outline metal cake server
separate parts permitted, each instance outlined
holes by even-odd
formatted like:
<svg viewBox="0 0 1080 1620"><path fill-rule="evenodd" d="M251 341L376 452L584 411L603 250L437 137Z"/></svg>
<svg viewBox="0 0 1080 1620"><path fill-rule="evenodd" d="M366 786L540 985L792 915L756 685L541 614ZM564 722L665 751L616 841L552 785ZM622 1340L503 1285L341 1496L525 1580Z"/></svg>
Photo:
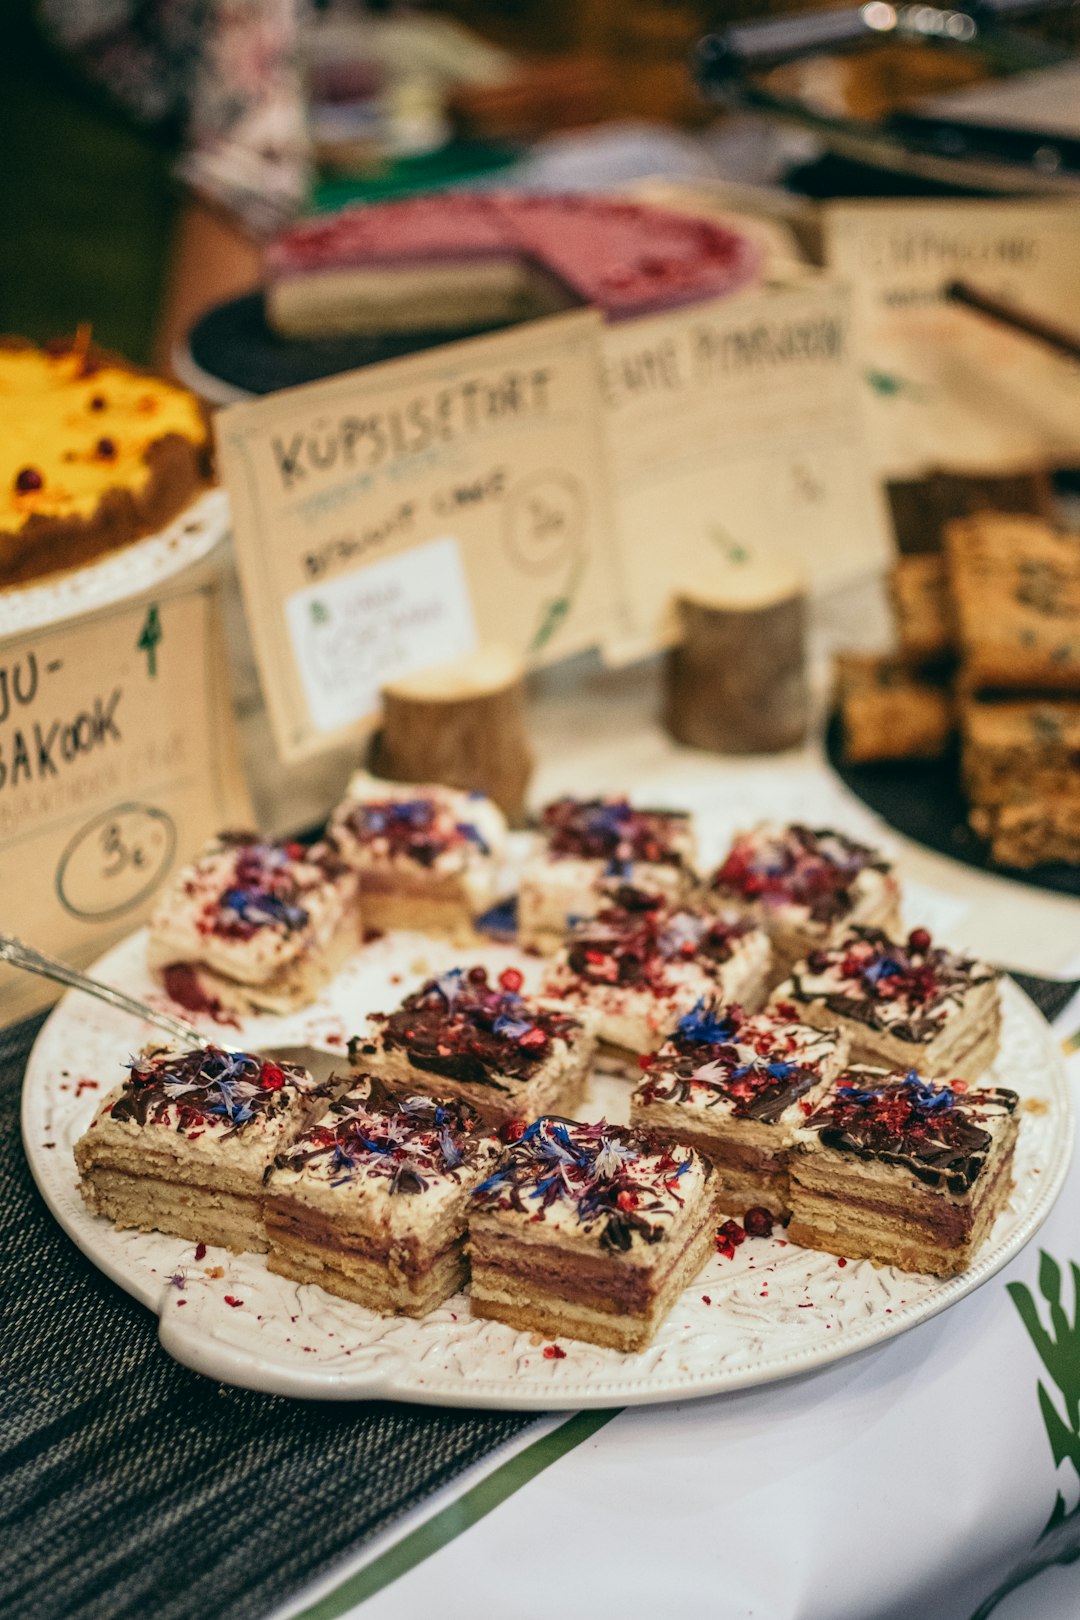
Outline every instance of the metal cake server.
<svg viewBox="0 0 1080 1620"><path fill-rule="evenodd" d="M187 1046L207 1045L207 1034L188 1022L156 1008L92 977L10 935L0 934L0 961L67 987L79 990L151 1024ZM290 1045L264 1048L261 1055L280 1063L294 1064L307 1069L318 1083L324 1081L342 1063L341 1055L308 1045Z"/></svg>

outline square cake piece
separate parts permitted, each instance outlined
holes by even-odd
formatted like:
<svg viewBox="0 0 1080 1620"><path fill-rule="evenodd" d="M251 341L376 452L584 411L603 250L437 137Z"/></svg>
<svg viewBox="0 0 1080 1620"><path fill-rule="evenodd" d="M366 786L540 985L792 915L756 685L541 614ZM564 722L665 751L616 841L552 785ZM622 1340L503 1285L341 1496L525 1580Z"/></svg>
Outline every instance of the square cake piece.
<svg viewBox="0 0 1080 1620"><path fill-rule="evenodd" d="M734 1216L762 1206L781 1219L788 1214L788 1181L785 1155L798 1129L847 1062L848 1042L845 1035L766 1015L749 1016L736 1006L723 1007L714 1002L700 1004L681 1020L675 1034L648 1063L631 1100L631 1124L663 1140L689 1143L710 1159L717 1169L717 1197L723 1211Z"/></svg>
<svg viewBox="0 0 1080 1620"><path fill-rule="evenodd" d="M767 930L773 942L772 985L787 977L793 964L814 949L838 939L853 923L864 923L895 931L899 926L899 884L892 867L880 853L836 831L797 824L782 826L764 824L738 835L723 862L709 881L707 895L718 908L737 908Z"/></svg>
<svg viewBox="0 0 1080 1620"><path fill-rule="evenodd" d="M695 839L691 816L681 811L634 809L625 798L580 800L566 797L545 806L539 821L540 848L523 865L518 898L518 942L523 948L550 952L559 948L573 920L591 917L610 903L612 889L622 884L660 895L672 904L688 896L695 884Z"/></svg>
<svg viewBox="0 0 1080 1620"><path fill-rule="evenodd" d="M331 1087L316 1084L306 1070L211 1046L183 1050L166 1045L147 1047L131 1062L129 1076L106 1097L74 1150L82 1195L92 1210L111 1219L117 1227L162 1232L235 1250L263 1252L267 1246L262 1217L263 1181L277 1154L289 1147L326 1103Z"/></svg>
<svg viewBox="0 0 1080 1620"><path fill-rule="evenodd" d="M502 1151L499 1141L476 1130L477 1116L466 1104L424 1096L392 1098L379 1081L361 1077L293 1146L278 1156L267 1184L264 1211L269 1246L268 1269L322 1288L384 1314L425 1315L462 1286L467 1276L465 1249L467 1203L472 1189L489 1174Z"/></svg>
<svg viewBox="0 0 1080 1620"><path fill-rule="evenodd" d="M578 1107L586 1082L596 1039L583 1022L561 1010L541 1007L519 995L523 976L515 969L506 969L492 985L484 967L455 968L430 981L404 999L397 1011L372 1015L369 1032L349 1042L349 1058L356 1070L377 1076L397 1096L419 1092L469 1103L486 1127L499 1126L515 1120L530 1120L547 1111Z"/></svg>
<svg viewBox="0 0 1080 1620"><path fill-rule="evenodd" d="M790 1238L803 1246L941 1276L955 1275L967 1266L1009 1198L1013 1154L1018 1128L1018 1094L1005 1088L967 1090L962 1081L951 1086L878 1068L858 1067L846 1071L799 1130L789 1160Z"/></svg>
<svg viewBox="0 0 1080 1620"><path fill-rule="evenodd" d="M523 1330L553 1336L566 1335L625 1351L642 1350L712 1252L716 1223L713 1167L689 1146L664 1146L623 1127L544 1117L531 1124L509 1150L502 1164L473 1194L469 1228L472 1312Z"/></svg>
<svg viewBox="0 0 1080 1620"><path fill-rule="evenodd" d="M500 865L505 856L507 829L501 809L483 794L463 792L443 786L390 783L360 772L351 781L345 798L330 818L328 836L358 875L364 924L368 929L407 929L448 934L464 942L473 937L473 920L496 902Z"/></svg>
<svg viewBox="0 0 1080 1620"><path fill-rule="evenodd" d="M326 843L306 848L300 844L262 841L254 833L221 834L190 864L180 870L158 900L149 926L148 965L174 1001L191 1012L231 1015L262 1011L288 1013L310 1002L361 943L356 907L357 879Z"/></svg>
<svg viewBox="0 0 1080 1620"><path fill-rule="evenodd" d="M854 927L836 944L814 950L773 993L772 1009L822 1029L842 1029L850 1039L852 1061L973 1081L995 1060L1000 1036L999 973L987 964L935 946L927 929L914 929L902 944L879 928Z"/></svg>
<svg viewBox="0 0 1080 1620"><path fill-rule="evenodd" d="M756 1009L765 999L771 950L767 934L744 917L667 907L658 897L624 886L613 896L616 902L593 918L576 923L542 984L542 997L563 1004L587 1020L603 1044L634 1056L654 1051L703 997L740 1002Z"/></svg>

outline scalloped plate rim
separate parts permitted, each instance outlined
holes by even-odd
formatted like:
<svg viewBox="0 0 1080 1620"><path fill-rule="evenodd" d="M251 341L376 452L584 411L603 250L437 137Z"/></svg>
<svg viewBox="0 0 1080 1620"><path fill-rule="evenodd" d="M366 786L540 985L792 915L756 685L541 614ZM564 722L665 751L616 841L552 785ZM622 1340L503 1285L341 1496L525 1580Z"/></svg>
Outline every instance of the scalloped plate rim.
<svg viewBox="0 0 1080 1620"><path fill-rule="evenodd" d="M39 1146L34 1109L43 1102L40 1072L47 1060L49 1045L70 1027L69 1040L79 1031L77 992L68 992L53 1010L36 1039L27 1066L22 1099L23 1142L34 1180L54 1219L98 1270L156 1314L162 1347L178 1362L219 1381L269 1393L328 1400L389 1399L470 1409L555 1411L647 1404L706 1397L807 1375L882 1344L937 1316L987 1282L1024 1248L1047 1218L1064 1184L1073 1152L1074 1114L1068 1078L1058 1043L1042 1014L1016 984L1006 978L1001 984L1005 1017L1022 1020L1042 1039L1049 1104L1056 1125L1054 1154L1042 1167L1042 1178L1027 1210L959 1276L941 1280L928 1296L894 1313L888 1322L873 1314L861 1327L840 1332L831 1342L821 1331L814 1343L715 1372L684 1370L586 1376L587 1382L574 1382L570 1362L575 1341L568 1339L567 1359L551 1364L552 1380L530 1387L513 1374L469 1383L458 1374L418 1378L395 1350L389 1364L366 1373L277 1360L257 1348L243 1348L188 1328L169 1302L177 1297L166 1282L152 1282L115 1247L122 1235L80 1205L73 1166L68 1179L60 1173L60 1161ZM154 1241L179 1253L192 1247L181 1240L152 1233ZM134 935L103 957L132 947ZM161 1271L184 1262L166 1260ZM702 1285L700 1277L686 1292L693 1293ZM529 1334L514 1337L530 1345Z"/></svg>

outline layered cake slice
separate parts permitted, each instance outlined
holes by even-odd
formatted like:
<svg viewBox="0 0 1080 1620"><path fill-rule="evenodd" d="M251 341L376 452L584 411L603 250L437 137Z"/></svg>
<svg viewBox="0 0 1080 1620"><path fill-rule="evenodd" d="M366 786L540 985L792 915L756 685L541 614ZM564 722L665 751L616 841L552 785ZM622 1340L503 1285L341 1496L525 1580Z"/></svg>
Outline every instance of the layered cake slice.
<svg viewBox="0 0 1080 1620"><path fill-rule="evenodd" d="M773 943L772 984L786 978L792 966L816 948L833 943L854 923L864 923L895 931L899 927L899 884L891 864L878 852L836 831L797 824L782 826L764 824L738 835L723 862L709 881L707 893L717 907L736 907L768 930Z"/></svg>
<svg viewBox="0 0 1080 1620"><path fill-rule="evenodd" d="M540 847L523 867L518 897L518 939L523 948L550 952L563 943L567 930L575 920L590 917L610 904L613 890L624 884L659 895L673 904L689 895L695 883L695 840L692 819L686 812L633 808L625 798L581 800L565 797L545 806L539 822Z"/></svg>
<svg viewBox="0 0 1080 1620"><path fill-rule="evenodd" d="M148 948L149 966L174 1001L190 1011L241 1015L259 1011L286 1013L309 1003L361 942L356 907L357 878L329 846L261 841L255 833L221 834L189 865L181 869L159 899L151 920Z"/></svg>
<svg viewBox="0 0 1080 1620"><path fill-rule="evenodd" d="M969 1091L961 1081L951 1086L878 1068L858 1067L846 1071L798 1132L789 1160L790 1238L806 1247L941 1276L954 1275L967 1266L1008 1200L1018 1121L1018 1094L1003 1087Z"/></svg>
<svg viewBox="0 0 1080 1620"><path fill-rule="evenodd" d="M499 1126L557 1109L573 1110L581 1100L596 1039L582 1021L561 1010L541 1007L519 995L523 976L515 969L504 970L497 984L490 983L484 967L467 969L453 969L430 981L406 998L395 1012L372 1015L369 1033L351 1040L348 1054L355 1069L381 1078L396 1096L420 1092L471 1104L485 1126Z"/></svg>
<svg viewBox="0 0 1080 1620"><path fill-rule="evenodd" d="M477 1130L477 1115L464 1103L423 1096L392 1098L379 1081L361 1077L291 1148L278 1156L267 1184L264 1212L269 1247L268 1269L304 1283L312 1283L383 1314L425 1315L462 1286L467 1276L465 1249L467 1203L472 1189L490 1173L502 1150L498 1140Z"/></svg>
<svg viewBox="0 0 1080 1620"><path fill-rule="evenodd" d="M472 935L472 921L495 903L500 864L506 851L506 822L499 808L487 796L434 785L422 786L385 782L361 772L352 778L346 797L330 818L329 837L358 876L365 927L447 933L463 941Z"/></svg>
<svg viewBox="0 0 1080 1620"><path fill-rule="evenodd" d="M975 1081L996 1058L1000 1036L999 974L993 967L935 945L926 929L914 929L903 944L877 928L854 927L836 945L815 949L774 992L773 1006L783 1014L823 1029L838 1029L849 1037L853 1062L883 1064L901 1072L909 1070Z"/></svg>
<svg viewBox="0 0 1080 1620"><path fill-rule="evenodd" d="M305 1069L211 1046L182 1050L169 1046L149 1046L131 1062L128 1077L107 1096L74 1151L82 1195L92 1210L112 1220L118 1228L155 1230L237 1251L264 1251L267 1246L262 1217L263 1180L277 1155L289 1147L324 1106L332 1087L316 1084Z"/></svg>
<svg viewBox="0 0 1080 1620"><path fill-rule="evenodd" d="M634 1056L655 1051L696 1003L707 998L741 1002L755 1010L765 999L771 950L768 936L744 917L719 915L683 908L670 909L657 897L624 885L614 896L616 902L594 918L575 924L542 985L542 997L564 1005L585 1017L603 1044Z"/></svg>
<svg viewBox="0 0 1080 1620"><path fill-rule="evenodd" d="M689 1143L710 1159L717 1169L719 1202L723 1210L735 1216L760 1205L781 1219L788 1214L788 1180L785 1155L800 1127L848 1060L847 1036L766 1015L748 1016L737 1006L724 1007L714 1002L701 1003L681 1019L673 1037L644 1064L645 1072L631 1099L631 1124L663 1140Z"/></svg>
<svg viewBox="0 0 1080 1620"><path fill-rule="evenodd" d="M469 1228L472 1312L523 1330L553 1336L566 1335L625 1351L642 1350L712 1252L716 1221L715 1176L711 1165L689 1146L662 1145L625 1128L545 1116L527 1128L496 1171L473 1194Z"/></svg>

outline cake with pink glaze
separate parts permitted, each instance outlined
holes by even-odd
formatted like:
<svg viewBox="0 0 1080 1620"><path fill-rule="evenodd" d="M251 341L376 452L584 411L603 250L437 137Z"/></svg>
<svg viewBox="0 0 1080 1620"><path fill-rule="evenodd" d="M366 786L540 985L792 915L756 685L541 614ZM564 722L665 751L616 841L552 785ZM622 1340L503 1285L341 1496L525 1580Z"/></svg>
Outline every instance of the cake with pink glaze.
<svg viewBox="0 0 1080 1620"><path fill-rule="evenodd" d="M267 320L287 336L309 337L419 330L450 330L535 317L583 303L597 307L610 319L621 319L726 295L751 282L759 269L759 252L750 240L720 223L616 198L579 195L436 193L380 205L358 205L298 222L270 244L265 259Z"/></svg>

